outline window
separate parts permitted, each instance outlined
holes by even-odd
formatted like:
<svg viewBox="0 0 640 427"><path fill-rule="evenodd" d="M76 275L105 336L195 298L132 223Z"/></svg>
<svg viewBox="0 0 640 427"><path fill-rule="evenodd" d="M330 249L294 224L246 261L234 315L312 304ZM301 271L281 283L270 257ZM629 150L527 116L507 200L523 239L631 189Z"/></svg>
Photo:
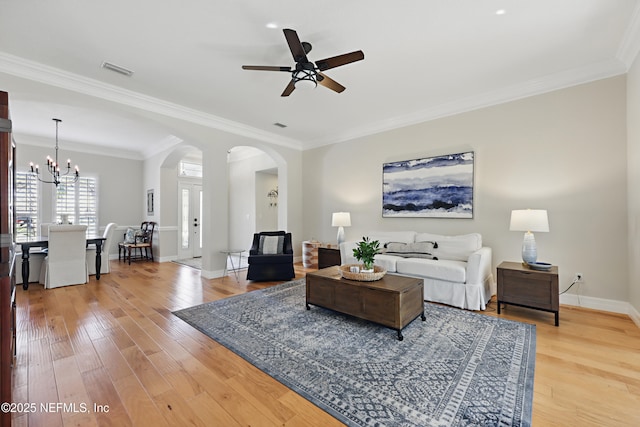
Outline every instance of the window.
<svg viewBox="0 0 640 427"><path fill-rule="evenodd" d="M30 237L38 236L38 201L38 182L36 178L32 173L26 172L16 172L15 187L15 207L16 229L16 241L23 241Z"/></svg>
<svg viewBox="0 0 640 427"><path fill-rule="evenodd" d="M98 235L97 179L89 177L80 177L76 183L73 182L74 176L68 177L61 177L61 181L56 190L56 222L61 223L70 223L88 226L87 231L87 235Z"/></svg>
<svg viewBox="0 0 640 427"><path fill-rule="evenodd" d="M180 162L179 172L180 176L187 177L202 178L202 165L197 163L190 162L184 161Z"/></svg>

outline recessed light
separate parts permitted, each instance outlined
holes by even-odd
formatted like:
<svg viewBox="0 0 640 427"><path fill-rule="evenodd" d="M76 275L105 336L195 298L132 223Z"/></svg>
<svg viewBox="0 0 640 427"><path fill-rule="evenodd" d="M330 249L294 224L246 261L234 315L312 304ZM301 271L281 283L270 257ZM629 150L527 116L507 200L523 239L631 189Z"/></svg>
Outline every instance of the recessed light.
<svg viewBox="0 0 640 427"><path fill-rule="evenodd" d="M506 14L506 10L504 9L500 9L495 12L496 15L502 15Z"/></svg>
<svg viewBox="0 0 640 427"><path fill-rule="evenodd" d="M270 29L276 29L278 28L278 24L274 22L270 22L266 24L266 27Z"/></svg>

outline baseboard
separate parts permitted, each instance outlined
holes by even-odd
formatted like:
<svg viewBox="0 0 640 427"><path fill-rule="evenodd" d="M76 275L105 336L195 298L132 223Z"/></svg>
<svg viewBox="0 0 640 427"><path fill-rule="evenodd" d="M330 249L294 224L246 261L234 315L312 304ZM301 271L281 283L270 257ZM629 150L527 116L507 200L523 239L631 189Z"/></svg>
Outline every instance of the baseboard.
<svg viewBox="0 0 640 427"><path fill-rule="evenodd" d="M630 309L629 315L636 325L640 328L640 312L639 312L630 304L629 303Z"/></svg>
<svg viewBox="0 0 640 427"><path fill-rule="evenodd" d="M624 314L628 315L639 328L640 326L640 314L629 302L599 298L584 296L580 296L573 294L560 295L560 304L569 305L603 311Z"/></svg>

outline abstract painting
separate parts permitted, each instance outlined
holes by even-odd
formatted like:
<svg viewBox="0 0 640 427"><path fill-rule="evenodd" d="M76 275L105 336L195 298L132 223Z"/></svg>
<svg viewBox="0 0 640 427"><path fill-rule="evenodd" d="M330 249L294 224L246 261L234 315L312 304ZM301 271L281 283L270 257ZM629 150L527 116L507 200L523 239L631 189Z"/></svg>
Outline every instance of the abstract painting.
<svg viewBox="0 0 640 427"><path fill-rule="evenodd" d="M383 217L423 217L446 218L473 218L474 151L433 157L393 162L383 164Z"/></svg>

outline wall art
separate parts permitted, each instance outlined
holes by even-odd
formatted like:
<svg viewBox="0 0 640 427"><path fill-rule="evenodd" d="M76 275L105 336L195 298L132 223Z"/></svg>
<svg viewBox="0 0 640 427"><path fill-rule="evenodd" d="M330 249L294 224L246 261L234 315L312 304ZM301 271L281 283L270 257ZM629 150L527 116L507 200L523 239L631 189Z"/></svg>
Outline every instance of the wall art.
<svg viewBox="0 0 640 427"><path fill-rule="evenodd" d="M147 214L149 215L153 215L154 213L154 191L153 189L149 189L148 191L147 189Z"/></svg>
<svg viewBox="0 0 640 427"><path fill-rule="evenodd" d="M474 152L465 152L425 158L393 162L383 164L383 217L423 217L446 218L473 218L474 172Z"/></svg>

